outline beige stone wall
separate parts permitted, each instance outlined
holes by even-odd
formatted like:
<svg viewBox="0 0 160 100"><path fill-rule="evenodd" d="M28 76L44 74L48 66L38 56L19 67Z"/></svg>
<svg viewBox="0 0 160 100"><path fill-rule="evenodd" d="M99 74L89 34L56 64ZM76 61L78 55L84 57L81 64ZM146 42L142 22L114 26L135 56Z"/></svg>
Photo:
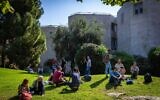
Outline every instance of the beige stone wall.
<svg viewBox="0 0 160 100"><path fill-rule="evenodd" d="M43 66L45 62L49 59L56 58L56 52L55 54L53 39L52 40L54 33L55 35L56 30L56 27L54 26L48 25L50 26L45 26L41 27L42 31L45 33L46 37L46 43L47 49L41 56L41 60L40 65Z"/></svg>
<svg viewBox="0 0 160 100"><path fill-rule="evenodd" d="M70 26L71 21L77 19L78 17L80 18L84 18L88 21L87 22L91 23L89 22L95 21L99 23L102 27L104 32L104 35L102 39L103 40L103 44L110 48L111 48L111 32L112 34L111 29L111 23L115 23L116 22L116 18L114 16L107 14L100 14L96 13L98 14L94 13L78 13L74 14L68 17L68 22Z"/></svg>
<svg viewBox="0 0 160 100"><path fill-rule="evenodd" d="M124 51L130 53L130 54L139 55L146 57L149 51L152 47L159 46L160 44L160 19L159 14L160 16L160 2L158 2L155 0L144 0L143 5L143 12L144 13L135 15L134 12L134 5L129 3L126 3L119 11L117 15L118 33L118 50L120 51ZM124 23L121 23L122 18L122 14L124 14Z"/></svg>

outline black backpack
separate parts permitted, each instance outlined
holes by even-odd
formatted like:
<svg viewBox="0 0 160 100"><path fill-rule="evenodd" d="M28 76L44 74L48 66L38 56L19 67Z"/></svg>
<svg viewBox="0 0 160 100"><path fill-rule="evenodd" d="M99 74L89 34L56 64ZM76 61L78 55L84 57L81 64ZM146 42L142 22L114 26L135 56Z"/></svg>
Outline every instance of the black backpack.
<svg viewBox="0 0 160 100"><path fill-rule="evenodd" d="M146 73L144 76L144 83L148 83L152 82L152 77L150 73Z"/></svg>

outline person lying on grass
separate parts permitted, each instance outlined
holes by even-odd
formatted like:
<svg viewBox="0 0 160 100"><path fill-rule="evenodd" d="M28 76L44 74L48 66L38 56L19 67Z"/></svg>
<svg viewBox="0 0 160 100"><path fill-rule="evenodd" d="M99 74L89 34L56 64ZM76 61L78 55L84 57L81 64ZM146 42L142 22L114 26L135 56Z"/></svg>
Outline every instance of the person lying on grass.
<svg viewBox="0 0 160 100"><path fill-rule="evenodd" d="M55 83L57 87L57 85L62 85L66 83L66 79L64 77L64 73L62 71L61 65L60 67L59 65L53 75L53 83Z"/></svg>
<svg viewBox="0 0 160 100"><path fill-rule="evenodd" d="M19 100L31 100L32 99L32 95L31 95L29 87L29 83L28 79L24 79L22 83L22 85L21 83L18 87L18 92Z"/></svg>
<svg viewBox="0 0 160 100"><path fill-rule="evenodd" d="M44 85L43 76L39 76L33 83L33 87L31 87L31 93L34 94L40 95L44 95L45 91Z"/></svg>

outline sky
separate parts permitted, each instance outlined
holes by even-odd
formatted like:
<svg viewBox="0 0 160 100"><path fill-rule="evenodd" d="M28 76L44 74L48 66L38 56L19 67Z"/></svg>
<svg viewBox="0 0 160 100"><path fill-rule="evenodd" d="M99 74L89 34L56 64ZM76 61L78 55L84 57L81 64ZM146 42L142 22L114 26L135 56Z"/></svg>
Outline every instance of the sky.
<svg viewBox="0 0 160 100"><path fill-rule="evenodd" d="M117 12L120 8L119 6L109 6L105 5L100 1L102 0L83 0L82 4L81 2L77 2L76 0L41 0L43 9L44 9L44 13L41 17L40 20L41 26L52 25L66 25L67 27L68 21L68 16L69 16L75 13L80 12L91 12L106 13L111 14L115 16L116 16Z"/></svg>

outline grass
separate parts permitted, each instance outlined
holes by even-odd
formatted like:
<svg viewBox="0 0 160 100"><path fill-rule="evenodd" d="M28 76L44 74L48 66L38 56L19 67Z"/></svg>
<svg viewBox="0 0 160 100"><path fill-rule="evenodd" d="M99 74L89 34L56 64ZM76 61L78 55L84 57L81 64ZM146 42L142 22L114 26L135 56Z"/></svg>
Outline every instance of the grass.
<svg viewBox="0 0 160 100"><path fill-rule="evenodd" d="M113 98L108 96L107 93L114 92L121 92L126 93L127 96L137 96L141 95L156 96L160 96L160 89L159 85L160 81L160 78L156 77L153 77L153 82L149 84L143 84L143 76L139 76L137 80L136 81L135 80L133 85L126 85L125 80L123 83L122 81L122 86L117 87L117 89L115 89L111 86L108 83L108 79L105 78L105 75L93 75L92 77L92 81L88 82L83 82L83 84L81 84L80 89L76 92L66 91L62 91L66 88L69 89L67 86L55 87L51 85L47 85L46 88L45 86L46 92L44 96L33 96L33 100L64 100L62 99L69 100L113 100ZM38 77L37 76L36 74L28 74L27 72L19 70L13 70L0 68L0 100L17 100L17 96L16 98L17 92L17 88L18 86L22 81L25 78L29 79L31 85L33 81L34 80ZM45 80L47 80L49 76L45 76Z"/></svg>

